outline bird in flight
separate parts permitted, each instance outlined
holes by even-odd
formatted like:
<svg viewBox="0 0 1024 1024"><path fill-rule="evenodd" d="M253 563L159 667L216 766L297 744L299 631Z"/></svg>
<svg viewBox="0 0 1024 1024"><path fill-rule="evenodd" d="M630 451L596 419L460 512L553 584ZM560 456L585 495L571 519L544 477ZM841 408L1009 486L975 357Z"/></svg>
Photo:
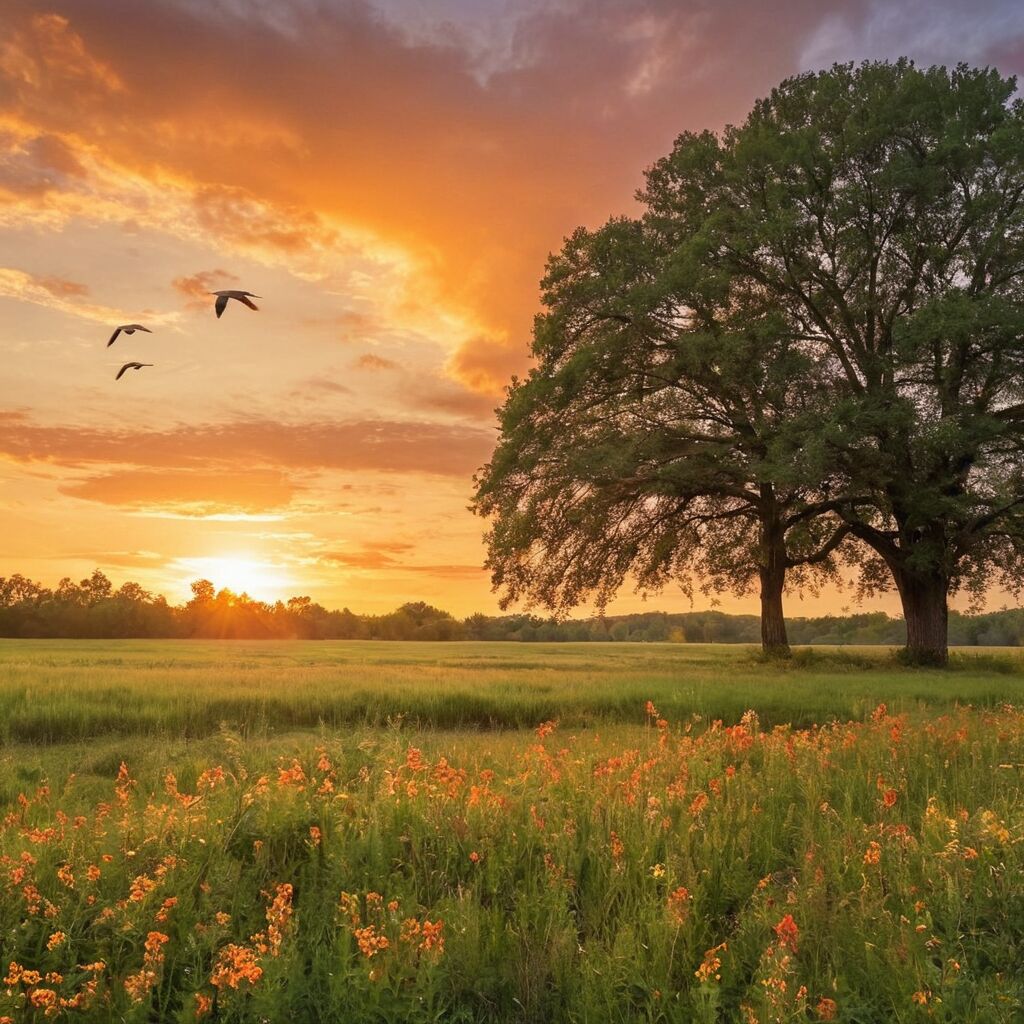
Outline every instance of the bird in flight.
<svg viewBox="0 0 1024 1024"><path fill-rule="evenodd" d="M127 335L131 335L138 331L142 331L146 333L153 333L150 329L140 324L129 324L119 326L115 329L108 342L107 347L111 346L122 332Z"/></svg>
<svg viewBox="0 0 1024 1024"><path fill-rule="evenodd" d="M229 290L212 291L211 293L217 296L215 307L217 317L220 318L226 307L229 299L234 299L254 310L258 310L258 308L251 300L251 298L261 297L242 290Z"/></svg>
<svg viewBox="0 0 1024 1024"><path fill-rule="evenodd" d="M119 380L126 371L130 369L135 369L137 370L146 367L152 366L155 364L149 364L138 362L128 362L123 365L118 372L114 380Z"/></svg>

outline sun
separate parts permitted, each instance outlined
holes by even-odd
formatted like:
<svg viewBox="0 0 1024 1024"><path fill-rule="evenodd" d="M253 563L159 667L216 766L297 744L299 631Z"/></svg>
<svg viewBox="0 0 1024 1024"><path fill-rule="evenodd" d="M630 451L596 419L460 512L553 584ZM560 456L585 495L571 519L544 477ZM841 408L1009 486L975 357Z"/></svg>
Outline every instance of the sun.
<svg viewBox="0 0 1024 1024"><path fill-rule="evenodd" d="M182 563L189 573L189 581L202 578L210 580L218 591L226 588L237 594L246 594L252 598L264 601L273 601L287 597L294 582L278 566L254 559L232 556L183 559Z"/></svg>

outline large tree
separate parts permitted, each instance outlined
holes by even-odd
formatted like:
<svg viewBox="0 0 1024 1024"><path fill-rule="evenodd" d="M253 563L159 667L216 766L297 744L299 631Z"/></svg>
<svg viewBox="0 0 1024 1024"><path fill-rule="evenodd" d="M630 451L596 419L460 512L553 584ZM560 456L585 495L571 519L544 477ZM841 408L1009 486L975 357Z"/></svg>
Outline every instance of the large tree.
<svg viewBox="0 0 1024 1024"><path fill-rule="evenodd" d="M946 661L948 594L958 589L1021 581L1020 541L1024 532L1024 291L1024 105L1015 97L1015 82L990 70L918 68L904 61L844 66L786 81L755 108L744 124L719 136L708 133L680 137L671 155L652 168L643 196L652 222L676 233L680 260L701 258L706 275L725 278L775 303L791 334L834 382L832 414L803 446L826 472L843 474L851 503L837 506L850 529L874 554L864 565L867 585L884 585L886 569L901 596L907 627L908 652L915 661Z"/></svg>
<svg viewBox="0 0 1024 1024"><path fill-rule="evenodd" d="M763 647L775 653L788 650L782 600L786 582L804 584L834 572L833 554L848 532L823 476L808 486L795 439L820 424L827 387L762 288L705 273L703 261L681 253L674 227L651 220L615 219L596 232L577 231L550 262L543 286L546 312L537 319L533 349L538 364L525 381L514 383L501 414L502 436L493 457L478 479L476 509L493 520L488 533L488 563L504 605L523 598L560 612L591 596L602 606L631 575L643 590L657 590L673 579L687 589L696 581L708 590L760 591Z"/></svg>

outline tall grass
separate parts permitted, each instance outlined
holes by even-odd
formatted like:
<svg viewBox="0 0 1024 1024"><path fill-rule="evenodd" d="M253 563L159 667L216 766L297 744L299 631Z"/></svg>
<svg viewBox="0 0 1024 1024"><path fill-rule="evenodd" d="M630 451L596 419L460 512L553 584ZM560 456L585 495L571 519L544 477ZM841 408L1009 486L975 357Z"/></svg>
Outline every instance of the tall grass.
<svg viewBox="0 0 1024 1024"><path fill-rule="evenodd" d="M52 744L107 735L170 737L211 735L224 721L247 737L305 728L380 725L399 715L426 728L461 729L528 728L552 716L580 728L616 721L640 722L643 702L652 698L672 719L694 714L733 722L749 707L757 707L763 722L803 725L861 717L883 694L895 710L951 706L959 702L988 707L1024 695L1024 672L1014 656L957 655L953 672L901 669L886 652L868 648L799 653L791 666L764 663L748 648L689 645L526 645L491 643L275 643L112 641L88 642L0 641L0 740Z"/></svg>
<svg viewBox="0 0 1024 1024"><path fill-rule="evenodd" d="M1024 1013L1024 977L1019 968L1024 936L1024 815L1019 777L1024 765L1024 715L1010 707L896 715L882 706L857 721L817 728L767 727L754 712L728 727L691 717L670 722L641 704L642 725L611 725L597 734L547 722L535 734L417 735L398 723L384 730L246 742L230 732L203 741L199 757L152 743L136 765L94 762L73 778L42 778L20 794L11 787L0 837L0 934L7 980L0 992L0 1019L116 1021L576 1022L1015 1021ZM8 786L24 763L8 756L1 771Z"/></svg>

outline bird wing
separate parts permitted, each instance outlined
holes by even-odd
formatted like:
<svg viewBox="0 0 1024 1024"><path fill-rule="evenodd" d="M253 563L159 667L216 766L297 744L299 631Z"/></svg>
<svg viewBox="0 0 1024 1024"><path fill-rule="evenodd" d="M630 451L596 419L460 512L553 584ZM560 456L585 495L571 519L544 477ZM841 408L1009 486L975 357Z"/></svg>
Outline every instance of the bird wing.
<svg viewBox="0 0 1024 1024"><path fill-rule="evenodd" d="M135 325L135 329L147 333L153 333L150 329L144 326L140 325Z"/></svg>
<svg viewBox="0 0 1024 1024"><path fill-rule="evenodd" d="M254 310L258 310L258 308L251 300L248 296L244 294L238 294L234 297L236 298L245 305Z"/></svg>
<svg viewBox="0 0 1024 1024"><path fill-rule="evenodd" d="M117 327L114 331L109 340L106 347L109 347L115 342L121 331L121 327Z"/></svg>
<svg viewBox="0 0 1024 1024"><path fill-rule="evenodd" d="M120 369L116 375L115 380L119 380L123 375L127 369L132 368L136 365L132 363L125 363Z"/></svg>
<svg viewBox="0 0 1024 1024"><path fill-rule="evenodd" d="M216 300L215 307L217 317L220 318L226 307L228 300L228 295L219 295Z"/></svg>

